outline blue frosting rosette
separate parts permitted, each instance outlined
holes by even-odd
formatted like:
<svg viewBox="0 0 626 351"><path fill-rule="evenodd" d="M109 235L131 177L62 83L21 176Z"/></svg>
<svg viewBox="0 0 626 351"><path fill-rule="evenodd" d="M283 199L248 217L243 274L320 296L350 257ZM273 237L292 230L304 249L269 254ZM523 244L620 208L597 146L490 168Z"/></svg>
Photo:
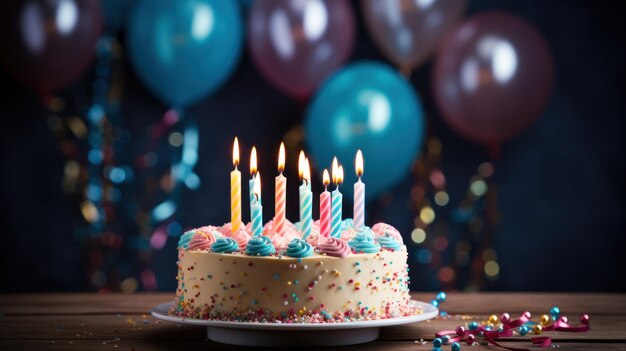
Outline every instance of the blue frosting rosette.
<svg viewBox="0 0 626 351"><path fill-rule="evenodd" d="M356 231L356 235L364 235L374 239L375 235L375 234L370 227L367 226L363 226L354 230Z"/></svg>
<svg viewBox="0 0 626 351"><path fill-rule="evenodd" d="M211 251L217 253L231 253L239 251L239 247L236 241L233 239L229 237L224 237L217 239L215 243L211 246Z"/></svg>
<svg viewBox="0 0 626 351"><path fill-rule="evenodd" d="M375 253L380 252L381 248L380 244L375 241L372 237L365 234L357 234L353 239L348 242L349 245L355 253Z"/></svg>
<svg viewBox="0 0 626 351"><path fill-rule="evenodd" d="M349 218L345 218L347 219L342 220L341 225L341 229L342 231L348 229L353 228L353 219Z"/></svg>
<svg viewBox="0 0 626 351"><path fill-rule="evenodd" d="M266 236L259 235L261 236L255 236L250 239L246 247L246 254L253 256L270 256L276 252L275 248L270 239Z"/></svg>
<svg viewBox="0 0 626 351"><path fill-rule="evenodd" d="M294 238L289 244L286 250L285 255L291 257L298 258L302 258L310 256L313 254L313 247L309 243L302 239Z"/></svg>
<svg viewBox="0 0 626 351"><path fill-rule="evenodd" d="M392 251L397 251L401 248L401 244L392 236L388 234L383 235L385 236L379 236L375 238L375 239L382 248L385 249Z"/></svg>
<svg viewBox="0 0 626 351"><path fill-rule="evenodd" d="M187 249L189 244L189 243L195 234L195 230L189 230L180 236L178 243L178 248L182 248Z"/></svg>

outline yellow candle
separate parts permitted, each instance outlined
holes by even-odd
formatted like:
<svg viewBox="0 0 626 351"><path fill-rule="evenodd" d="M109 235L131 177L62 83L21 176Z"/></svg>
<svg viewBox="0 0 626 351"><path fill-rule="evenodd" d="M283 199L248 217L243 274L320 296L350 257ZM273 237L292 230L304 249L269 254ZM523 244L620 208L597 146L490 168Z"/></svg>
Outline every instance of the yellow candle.
<svg viewBox="0 0 626 351"><path fill-rule="evenodd" d="M231 232L234 233L240 229L241 225L241 172L237 169L239 162L239 147L238 140L236 137L234 141L233 152L233 164L235 168L231 173Z"/></svg>

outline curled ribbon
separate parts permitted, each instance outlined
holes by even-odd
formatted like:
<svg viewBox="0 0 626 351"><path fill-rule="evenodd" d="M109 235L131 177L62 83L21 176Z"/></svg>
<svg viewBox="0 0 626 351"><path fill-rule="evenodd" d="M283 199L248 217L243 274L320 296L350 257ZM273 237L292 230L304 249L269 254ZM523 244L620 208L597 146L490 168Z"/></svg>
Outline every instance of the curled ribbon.
<svg viewBox="0 0 626 351"><path fill-rule="evenodd" d="M449 343L461 341L464 341L471 345L476 340L476 336L482 336L489 343L508 350L517 351L528 351L530 349L510 347L496 341L499 337L509 337L514 335L514 329L527 324L536 324L530 321L531 313L525 312L518 318L511 321L507 313L501 316L502 327L497 330L491 330L490 328L480 325L476 329L468 330L462 326L458 326L456 330L447 330L441 331L435 334L437 338L441 338L445 336L449 336ZM553 323L542 328L542 331L558 331L578 333L590 330L589 321L589 315L583 314L580 318L581 324L574 326L568 324L567 317L561 317ZM531 343L540 347L549 347L553 344L549 336L531 337Z"/></svg>

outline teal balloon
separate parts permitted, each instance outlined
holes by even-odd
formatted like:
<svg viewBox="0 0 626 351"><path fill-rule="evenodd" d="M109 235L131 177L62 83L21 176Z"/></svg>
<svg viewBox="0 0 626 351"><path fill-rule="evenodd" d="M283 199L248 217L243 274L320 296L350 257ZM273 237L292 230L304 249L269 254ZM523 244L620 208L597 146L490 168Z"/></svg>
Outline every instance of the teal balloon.
<svg viewBox="0 0 626 351"><path fill-rule="evenodd" d="M135 5L129 17L127 32L127 44L131 64L139 77L151 92L171 107L185 107L209 95L221 86L232 73L239 59L242 49L242 22L237 2L221 0L140 0Z"/></svg>
<svg viewBox="0 0 626 351"><path fill-rule="evenodd" d="M362 149L364 160L364 173L362 178L366 185L366 199L370 200L383 191L391 189L394 185L409 175L411 165L418 154L424 138L425 121L420 100L412 87L400 74L390 67L381 63L365 61L347 66L330 78L321 88L311 103L305 123L307 142L312 156L318 169L329 168L334 156L338 157L339 163L343 165L345 178L341 191L350 196L353 192L353 184L356 180L354 160L358 149Z"/></svg>

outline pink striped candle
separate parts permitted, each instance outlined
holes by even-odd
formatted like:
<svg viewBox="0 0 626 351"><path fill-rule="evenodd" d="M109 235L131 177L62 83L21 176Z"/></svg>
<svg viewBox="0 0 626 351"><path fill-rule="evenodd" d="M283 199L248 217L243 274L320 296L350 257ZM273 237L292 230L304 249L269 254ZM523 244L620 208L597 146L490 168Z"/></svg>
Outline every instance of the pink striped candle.
<svg viewBox="0 0 626 351"><path fill-rule="evenodd" d="M363 158L361 150L358 150L356 156L355 164L356 174L358 178L357 182L354 185L354 207L353 214L354 220L354 228L356 229L360 228L364 226L364 210L365 190L365 186L361 179L363 172Z"/></svg>
<svg viewBox="0 0 626 351"><path fill-rule="evenodd" d="M323 182L325 189L320 195L320 234L324 237L330 237L330 231L331 227L330 223L331 217L330 218L331 210L331 195L327 188L330 182L329 172L325 169L323 173Z"/></svg>
<svg viewBox="0 0 626 351"><path fill-rule="evenodd" d="M284 145L285 144L281 143L279 153L278 169L280 173L275 179L275 215L274 219L275 231L279 234L284 234L284 230L286 217L286 177L283 176L283 173L285 165L285 150Z"/></svg>

